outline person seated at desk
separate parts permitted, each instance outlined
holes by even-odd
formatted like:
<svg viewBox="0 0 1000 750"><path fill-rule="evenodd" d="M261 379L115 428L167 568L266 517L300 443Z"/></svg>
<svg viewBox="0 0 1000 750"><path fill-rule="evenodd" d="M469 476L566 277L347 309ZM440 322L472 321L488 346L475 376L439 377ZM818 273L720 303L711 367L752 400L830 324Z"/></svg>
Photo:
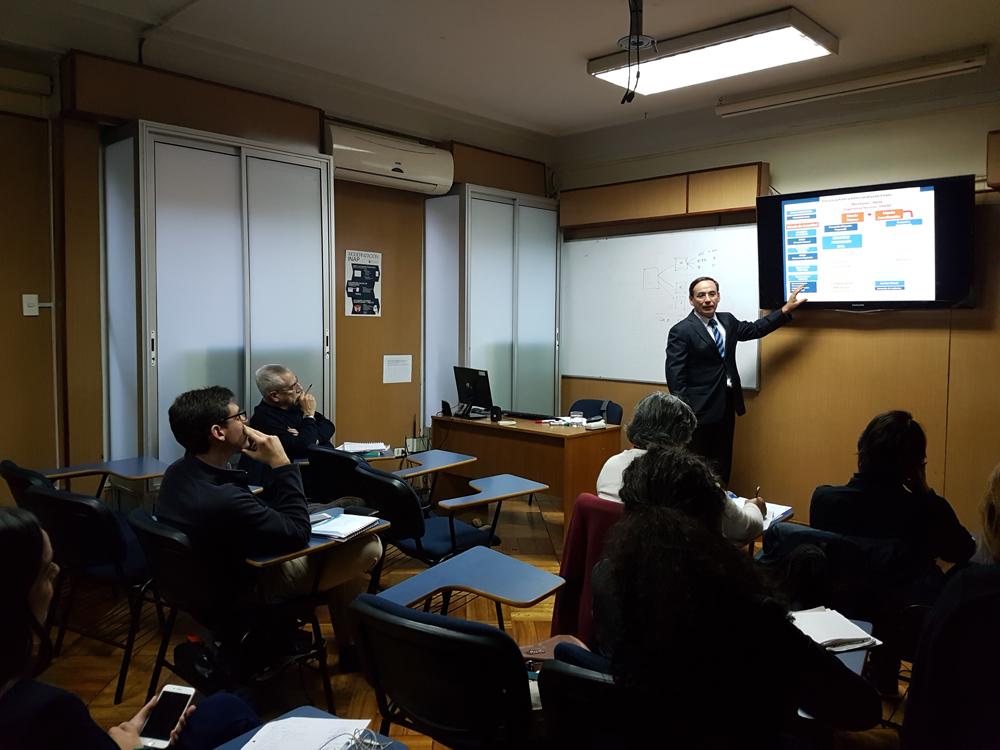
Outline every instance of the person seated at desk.
<svg viewBox="0 0 1000 750"><path fill-rule="evenodd" d="M302 550L310 539L310 520L298 465L291 463L279 439L245 425L246 414L233 400L233 393L225 387L213 386L180 394L167 412L174 437L185 449L185 455L166 470L159 491L157 519L186 533L207 562L232 572L234 583L245 588L248 595L253 584L264 601L270 602L310 593L320 571L316 590L330 593L330 612L341 649L341 666L353 655L346 607L365 586L363 577L381 558L382 546L378 536L368 535L335 546L315 555L300 556L264 570L255 579L245 559L252 557L273 556ZM251 492L245 471L231 469L227 461L238 451L270 467L272 482L259 496Z"/></svg>
<svg viewBox="0 0 1000 750"><path fill-rule="evenodd" d="M314 395L304 390L295 373L285 366L278 364L269 364L256 369L255 381L262 397L248 423L251 427L264 433L278 437L288 457L293 461L306 459L309 445L329 444L335 432L335 424L316 410L316 399Z"/></svg>
<svg viewBox="0 0 1000 750"><path fill-rule="evenodd" d="M793 626L784 607L771 597L745 554L727 542L718 531L724 496L706 462L680 448L649 452L626 469L622 491L627 511L611 532L604 560L594 568L594 614L603 651L610 656L610 672L642 716L657 716L657 744L666 747L781 747L781 735L793 730L798 708L808 711L822 727L854 731L873 727L881 718L881 703L875 689ZM667 477L666 470L674 471L674 482L652 481ZM751 691L738 687L743 679L754 682Z"/></svg>
<svg viewBox="0 0 1000 750"><path fill-rule="evenodd" d="M906 562L906 581L879 597L881 611L865 616L874 622L876 636L891 631L898 612L908 605L934 603L946 583L946 576L936 564L937 558L956 564L965 564L975 552L975 541L959 520L947 500L939 496L928 486L926 478L926 437L922 428L908 411L895 410L876 415L865 428L858 440L858 471L845 486L818 486L813 493L810 508L810 523L814 528L850 537L880 540L899 548L898 558ZM898 694L898 673L900 657L895 639L882 637L885 643L871 654L868 665L869 672L882 694L892 697Z"/></svg>
<svg viewBox="0 0 1000 750"><path fill-rule="evenodd" d="M951 505L928 486L926 478L926 437L922 428L909 412L897 410L883 413L872 419L858 439L858 470L845 486L822 485L813 491L810 508L810 523L815 528L843 535L876 539L895 539L904 542L915 555L931 567L936 557L952 563L964 563L975 553L975 543L971 535L959 521Z"/></svg>
<svg viewBox="0 0 1000 750"><path fill-rule="evenodd" d="M20 508L0 508L0 568L4 571L0 581L0 627L0 746L5 750L39 750L47 748L78 748L82 750L132 750L141 746L139 733L155 703L155 699L142 708L133 718L105 731L94 722L83 702L76 695L32 679L47 668L52 654L52 645L43 626L53 595L53 584L59 572L48 536L32 513ZM259 719L249 706L233 694L217 693L187 710L172 733L171 747L195 750L212 748L259 725Z"/></svg>
<svg viewBox="0 0 1000 750"><path fill-rule="evenodd" d="M632 420L627 427L626 434L633 446L607 460L597 479L597 493L599 497L620 502L623 473L634 460L653 447L687 446L695 432L697 421L692 409L679 398L661 391L656 391L646 396L637 403ZM763 499L757 497L743 503L726 496L722 519L722 532L728 539L740 543L754 539L762 533L766 507Z"/></svg>
<svg viewBox="0 0 1000 750"><path fill-rule="evenodd" d="M996 678L1000 665L1000 648L997 644L997 634L1000 629L1000 465L991 474L980 510L982 526L982 564L970 565L955 574L943 591L926 621L914 664L902 732L902 745L905 750L975 750L997 746L1000 741L1000 724L994 714L1000 695Z"/></svg>

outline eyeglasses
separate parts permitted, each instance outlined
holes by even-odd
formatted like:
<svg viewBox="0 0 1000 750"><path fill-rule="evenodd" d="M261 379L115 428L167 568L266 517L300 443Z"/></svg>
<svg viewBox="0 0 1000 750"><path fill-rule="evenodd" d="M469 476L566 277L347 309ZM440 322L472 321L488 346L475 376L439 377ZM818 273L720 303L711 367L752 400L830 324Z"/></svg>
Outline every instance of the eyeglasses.
<svg viewBox="0 0 1000 750"><path fill-rule="evenodd" d="M220 420L219 423L221 425L227 421L234 418L238 418L242 422L247 422L247 412L244 410L242 410L233 415L228 416Z"/></svg>
<svg viewBox="0 0 1000 750"><path fill-rule="evenodd" d="M296 381L292 384L283 388L279 389L279 391L284 392L297 392L301 390L301 386L297 378Z"/></svg>

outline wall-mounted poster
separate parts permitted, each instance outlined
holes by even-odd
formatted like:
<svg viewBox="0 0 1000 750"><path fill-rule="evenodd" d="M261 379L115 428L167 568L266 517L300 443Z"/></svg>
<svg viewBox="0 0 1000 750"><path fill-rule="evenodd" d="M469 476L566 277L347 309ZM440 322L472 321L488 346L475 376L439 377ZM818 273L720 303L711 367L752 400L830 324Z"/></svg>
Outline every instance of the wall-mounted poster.
<svg viewBox="0 0 1000 750"><path fill-rule="evenodd" d="M345 254L345 277L346 281L345 316L358 316L381 317L381 276L382 252L347 250Z"/></svg>

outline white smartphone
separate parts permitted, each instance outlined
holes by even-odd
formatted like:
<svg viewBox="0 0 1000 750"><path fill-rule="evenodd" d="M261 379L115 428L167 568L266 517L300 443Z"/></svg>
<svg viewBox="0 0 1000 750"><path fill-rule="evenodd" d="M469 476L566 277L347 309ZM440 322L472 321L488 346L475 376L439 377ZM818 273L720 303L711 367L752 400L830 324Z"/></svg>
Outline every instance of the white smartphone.
<svg viewBox="0 0 1000 750"><path fill-rule="evenodd" d="M192 700L195 690L191 687L168 684L164 686L154 707L140 733L140 739L144 746L150 748L168 748L170 741L170 734Z"/></svg>

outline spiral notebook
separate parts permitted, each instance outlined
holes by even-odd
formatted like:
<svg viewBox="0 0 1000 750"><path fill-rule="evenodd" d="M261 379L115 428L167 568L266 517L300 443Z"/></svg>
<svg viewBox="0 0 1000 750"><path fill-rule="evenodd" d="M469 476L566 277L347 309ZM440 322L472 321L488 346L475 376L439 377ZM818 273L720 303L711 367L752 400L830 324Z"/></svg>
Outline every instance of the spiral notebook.
<svg viewBox="0 0 1000 750"><path fill-rule="evenodd" d="M312 526L311 531L313 535L321 536L339 540L349 539L378 523L380 519L378 517L353 515L344 513Z"/></svg>

